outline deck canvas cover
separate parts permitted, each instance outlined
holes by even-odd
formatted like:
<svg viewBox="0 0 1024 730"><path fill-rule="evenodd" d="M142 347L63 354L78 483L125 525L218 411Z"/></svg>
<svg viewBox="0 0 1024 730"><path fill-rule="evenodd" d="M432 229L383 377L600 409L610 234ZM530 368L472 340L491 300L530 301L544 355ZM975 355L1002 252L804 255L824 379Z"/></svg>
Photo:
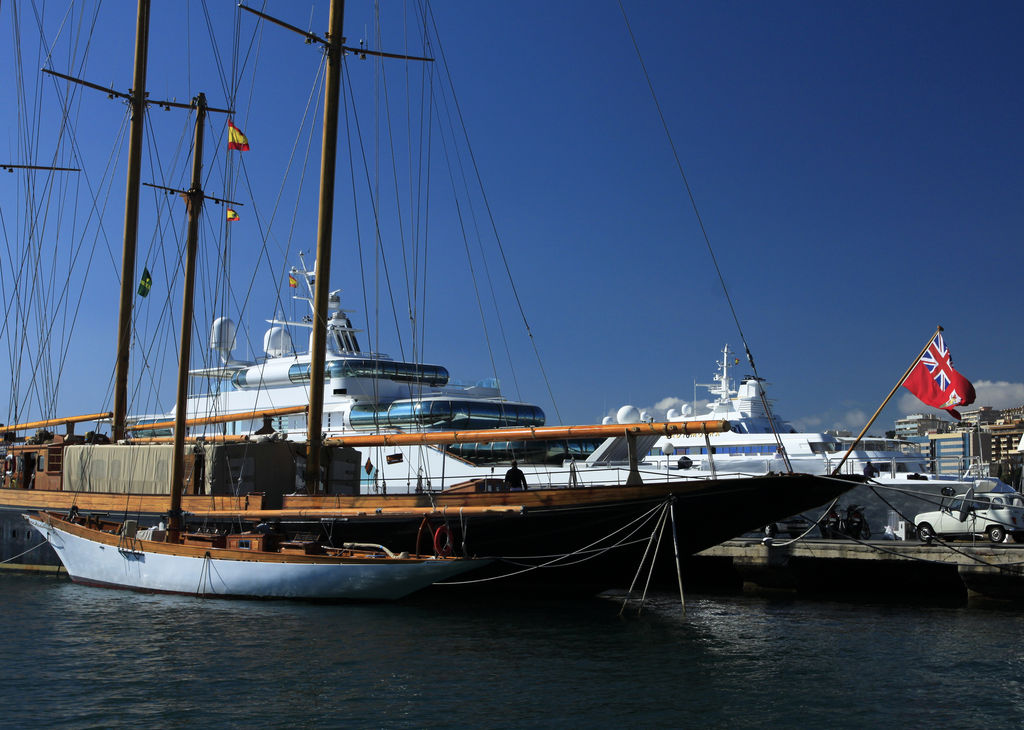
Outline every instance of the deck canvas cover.
<svg viewBox="0 0 1024 730"><path fill-rule="evenodd" d="M173 456L173 445L79 445L66 447L64 455L64 491L84 492L131 493L137 494L162 495L170 493L171 468Z"/></svg>

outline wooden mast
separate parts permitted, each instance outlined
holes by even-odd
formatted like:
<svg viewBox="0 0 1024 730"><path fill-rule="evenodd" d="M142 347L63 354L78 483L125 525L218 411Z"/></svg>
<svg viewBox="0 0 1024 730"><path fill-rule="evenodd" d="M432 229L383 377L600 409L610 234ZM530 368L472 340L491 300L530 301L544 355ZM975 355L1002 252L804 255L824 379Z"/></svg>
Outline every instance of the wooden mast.
<svg viewBox="0 0 1024 730"><path fill-rule="evenodd" d="M127 190L126 194L117 354L115 376L112 436L115 441L123 438L127 412L127 391L133 300L135 293L135 271L143 132L145 109L150 0L138 0L134 75L130 98L131 114Z"/></svg>
<svg viewBox="0 0 1024 730"><path fill-rule="evenodd" d="M326 39L327 67L326 73L317 246L315 269L314 315L310 370L310 406L307 421L307 454L305 479L307 492L315 493L319 490L326 349L326 333L332 237L339 94L343 48L342 30L343 26L344 0L331 0L329 31Z"/></svg>
<svg viewBox="0 0 1024 730"><path fill-rule="evenodd" d="M168 522L167 542L178 542L181 528L181 498L184 487L184 462L186 406L190 357L199 217L202 209L203 197L201 182L204 124L207 110L206 96L201 93L192 101L197 111L193 153L191 186L187 194L188 225L181 322L181 346L178 371L172 468L171 495Z"/></svg>

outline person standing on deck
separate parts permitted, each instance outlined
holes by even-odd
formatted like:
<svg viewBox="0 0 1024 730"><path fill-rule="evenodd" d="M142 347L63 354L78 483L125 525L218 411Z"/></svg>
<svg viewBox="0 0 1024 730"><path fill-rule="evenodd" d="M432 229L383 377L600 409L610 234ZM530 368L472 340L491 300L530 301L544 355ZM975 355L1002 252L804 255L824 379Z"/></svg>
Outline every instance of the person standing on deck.
<svg viewBox="0 0 1024 730"><path fill-rule="evenodd" d="M516 490L524 490L528 489L524 473L518 468L516 459L511 462L511 467L506 473L504 479L504 487L505 491Z"/></svg>

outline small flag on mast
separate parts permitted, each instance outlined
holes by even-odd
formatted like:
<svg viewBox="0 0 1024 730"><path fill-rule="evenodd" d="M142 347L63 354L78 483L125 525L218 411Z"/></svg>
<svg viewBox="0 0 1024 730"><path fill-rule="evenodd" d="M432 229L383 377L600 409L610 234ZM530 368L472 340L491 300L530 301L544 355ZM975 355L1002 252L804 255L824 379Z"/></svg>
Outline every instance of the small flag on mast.
<svg viewBox="0 0 1024 730"><path fill-rule="evenodd" d="M289 287L294 288L298 287L297 286L297 281L295 277L289 273L288 278L288 283Z"/></svg>
<svg viewBox="0 0 1024 730"><path fill-rule="evenodd" d="M144 267L137 293L140 296L144 298L149 294L152 286L152 278L148 268Z"/></svg>
<svg viewBox="0 0 1024 730"><path fill-rule="evenodd" d="M228 122L229 132L228 150L248 151L250 148L246 135L229 120Z"/></svg>
<svg viewBox="0 0 1024 730"><path fill-rule="evenodd" d="M236 211L230 208L227 208L226 213L226 218L228 222L231 222L239 220L239 216Z"/></svg>

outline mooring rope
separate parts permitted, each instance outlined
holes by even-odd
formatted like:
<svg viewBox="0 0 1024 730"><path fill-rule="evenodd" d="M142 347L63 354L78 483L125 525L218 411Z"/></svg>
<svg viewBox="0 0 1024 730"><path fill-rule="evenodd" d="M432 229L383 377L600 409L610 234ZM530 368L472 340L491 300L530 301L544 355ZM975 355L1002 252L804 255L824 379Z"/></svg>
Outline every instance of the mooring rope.
<svg viewBox="0 0 1024 730"><path fill-rule="evenodd" d="M197 586L196 597L201 598L205 597L206 593L203 587L210 572L210 564L212 561L211 555L209 551L207 551L204 556L199 581L199 585Z"/></svg>
<svg viewBox="0 0 1024 730"><path fill-rule="evenodd" d="M49 541L48 539L44 539L42 542L17 555L11 557L0 562L0 564L8 563L27 554L48 543Z"/></svg>
<svg viewBox="0 0 1024 730"><path fill-rule="evenodd" d="M616 548L638 543L640 541L626 542L639 528L642 524L650 520L652 516L660 510L664 510L666 500L623 526L583 547L562 555L557 555L542 563L528 566L520 570L496 576L470 580L441 582L433 584L438 586L453 585L466 585L489 582L509 578L543 568L552 567L567 567L585 562ZM591 550L595 547L634 526L638 526L619 541L607 547ZM569 562L560 562L588 552L593 553L577 561ZM515 559L521 560L527 557L540 557L545 558L549 556L521 556ZM513 559L501 558L503 562L513 563Z"/></svg>
<svg viewBox="0 0 1024 730"><path fill-rule="evenodd" d="M630 600L644 566L647 561L648 555L652 556L638 611L638 615L642 610L647 594L656 559L657 553L660 548L661 538L667 523L668 507L670 503L666 501L659 516L656 524L649 537L647 547L639 564L635 575L621 607L619 616L622 616ZM655 545L653 552L651 550L651 544ZM655 543L655 535L657 535L657 540Z"/></svg>

